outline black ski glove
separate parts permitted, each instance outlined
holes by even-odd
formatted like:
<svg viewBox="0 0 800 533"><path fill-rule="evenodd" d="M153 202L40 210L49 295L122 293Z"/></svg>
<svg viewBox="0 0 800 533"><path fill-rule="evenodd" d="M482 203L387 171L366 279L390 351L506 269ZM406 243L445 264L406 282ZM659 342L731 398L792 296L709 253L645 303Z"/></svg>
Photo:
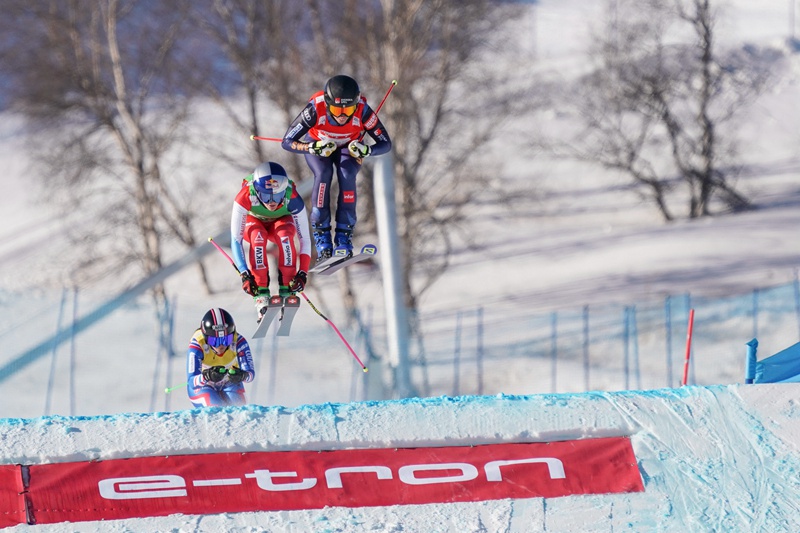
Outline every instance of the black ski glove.
<svg viewBox="0 0 800 533"><path fill-rule="evenodd" d="M230 382L235 383L239 383L243 381L247 376L247 372L237 367L233 367L228 370L228 378Z"/></svg>
<svg viewBox="0 0 800 533"><path fill-rule="evenodd" d="M258 291L258 286L252 274L249 270L244 270L246 271L240 273L242 281L242 289L248 294L252 296L256 295Z"/></svg>
<svg viewBox="0 0 800 533"><path fill-rule="evenodd" d="M222 380L225 376L227 372L227 368L220 365L208 368L207 368L202 371L202 374L206 381L216 383Z"/></svg>
<svg viewBox="0 0 800 533"><path fill-rule="evenodd" d="M303 291L307 282L307 272L300 270L296 275L292 281L289 286L289 290L294 293Z"/></svg>

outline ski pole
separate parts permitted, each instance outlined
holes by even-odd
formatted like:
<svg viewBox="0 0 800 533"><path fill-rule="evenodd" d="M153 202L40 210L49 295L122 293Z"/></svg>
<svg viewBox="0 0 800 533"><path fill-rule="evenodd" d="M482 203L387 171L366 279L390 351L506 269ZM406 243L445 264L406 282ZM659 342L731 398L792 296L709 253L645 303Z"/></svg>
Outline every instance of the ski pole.
<svg viewBox="0 0 800 533"><path fill-rule="evenodd" d="M383 98L375 110L375 114L377 115L382 107L384 103L393 89L397 84L397 80L392 80L389 88L385 94ZM363 130L358 137L358 141L361 142L366 134L366 130Z"/></svg>
<svg viewBox="0 0 800 533"><path fill-rule="evenodd" d="M181 388L187 385L188 382L184 382L184 383L170 387L165 388L165 393L169 394L170 393L174 390Z"/></svg>
<svg viewBox="0 0 800 533"><path fill-rule="evenodd" d="M240 273L233 260L230 256L230 255L225 252L213 239L212 237L208 237L208 241L228 260L237 272L238 273Z"/></svg>
<svg viewBox="0 0 800 533"><path fill-rule="evenodd" d="M363 372L368 372L368 368L363 363L341 333L334 323L318 310L305 294L302 290L300 293L314 311L328 323L334 330L356 360L362 368ZM225 256L232 265L236 268L235 264L231 257L210 237L208 239L221 254Z"/></svg>
<svg viewBox="0 0 800 533"><path fill-rule="evenodd" d="M393 89L397 84L397 80L392 80L392 81L389 88L381 101L375 111L376 115L379 112L383 105L386 100Z"/></svg>
<svg viewBox="0 0 800 533"><path fill-rule="evenodd" d="M317 308L309 299L304 292L299 293L302 295L312 309L330 325L336 333L340 339L347 347L351 354L356 360L362 368L363 372L368 372L368 369L359 358L351 346L346 340L334 323L323 314Z"/></svg>
<svg viewBox="0 0 800 533"><path fill-rule="evenodd" d="M251 134L250 139L251 140L271 141L282 142L283 140L282 138L266 137L252 135Z"/></svg>
<svg viewBox="0 0 800 533"><path fill-rule="evenodd" d="M694 309L690 309L687 332L686 350L683 374L681 385L684 386L687 384L691 351L692 333L693 329L694 315Z"/></svg>

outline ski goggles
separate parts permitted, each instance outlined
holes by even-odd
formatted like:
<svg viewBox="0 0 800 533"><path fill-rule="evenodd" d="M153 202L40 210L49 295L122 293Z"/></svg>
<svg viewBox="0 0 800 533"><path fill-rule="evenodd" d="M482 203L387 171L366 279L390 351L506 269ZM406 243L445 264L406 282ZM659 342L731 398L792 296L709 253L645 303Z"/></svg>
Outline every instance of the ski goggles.
<svg viewBox="0 0 800 533"><path fill-rule="evenodd" d="M285 194L285 190L278 193L272 192L258 191L258 195L259 199L263 204L274 203L280 204L284 200Z"/></svg>
<svg viewBox="0 0 800 533"><path fill-rule="evenodd" d="M357 108L356 104L352 105L346 106L328 105L328 108L331 114L335 117L342 116L340 115L352 116Z"/></svg>
<svg viewBox="0 0 800 533"><path fill-rule="evenodd" d="M212 347L227 346L231 345L233 338L233 334L227 334L227 335L220 337L213 336L206 339L208 345Z"/></svg>

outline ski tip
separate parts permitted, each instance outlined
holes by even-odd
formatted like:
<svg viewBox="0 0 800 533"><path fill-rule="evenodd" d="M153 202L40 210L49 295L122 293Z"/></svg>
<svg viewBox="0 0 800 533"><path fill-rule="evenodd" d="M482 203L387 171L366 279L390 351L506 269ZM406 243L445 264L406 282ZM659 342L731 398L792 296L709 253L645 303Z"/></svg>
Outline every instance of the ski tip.
<svg viewBox="0 0 800 533"><path fill-rule="evenodd" d="M250 138L250 140L255 140L255 135L251 135Z"/></svg>
<svg viewBox="0 0 800 533"><path fill-rule="evenodd" d="M367 367L363 367L362 369L364 373L367 373L368 372L368 368Z"/></svg>

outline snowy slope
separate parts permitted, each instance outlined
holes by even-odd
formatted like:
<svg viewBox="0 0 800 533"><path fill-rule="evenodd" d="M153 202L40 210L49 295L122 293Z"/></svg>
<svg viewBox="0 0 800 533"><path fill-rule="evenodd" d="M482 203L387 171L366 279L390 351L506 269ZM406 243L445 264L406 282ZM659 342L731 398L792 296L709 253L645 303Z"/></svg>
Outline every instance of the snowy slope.
<svg viewBox="0 0 800 533"><path fill-rule="evenodd" d="M78 339L73 362L67 345L5 384L0 425L0 464L28 464L217 452L459 446L508 442L545 442L630 435L645 489L644 493L503 500L480 503L187 516L34 527L19 526L8 531L249 531L300 532L391 531L395 532L534 531L800 531L798 448L800 430L797 385L692 387L673 390L522 396L548 387L546 367L508 367L504 378L490 384L493 396L419 399L388 402L345 403L366 387L363 377L325 323L307 309L296 318L297 336L281 341L279 356L273 356L267 343L256 345L258 378L248 389L250 407L190 411L183 390L166 397L155 392L184 379L182 352L156 375L138 369L157 360L151 310L139 302L127 306ZM421 304L424 313L467 310L477 297L518 297L517 305L544 311L612 301L629 303L670 293L727 295L791 280L800 256L800 147L797 60L793 71L764 96L743 129L745 159L755 170L740 181L759 209L749 213L665 226L633 192L593 168L533 158L530 154L505 154L507 175L536 180L544 195L537 216L513 218L514 240L508 235L509 221L499 210L474 227L486 248L478 255L465 250ZM62 295L57 289L70 275L59 271L60 221L38 216L42 193L36 186L35 162L27 161L14 117L5 117L0 126L0 156L4 167L3 224L0 230L0 306L12 318L7 333L16 335L0 351L2 364L39 338L42 327L54 333ZM543 0L523 23L535 26L524 47L538 69L577 62L588 25L584 0ZM226 262L220 260L210 272L221 292L211 297L186 289L197 285L196 272L188 268L171 287L178 296L177 336L187 338L209 305L222 305L242 317L252 316L252 305L242 296ZM723 41L773 43L786 38L788 8L784 2L758 3L736 0ZM318 283L308 293L338 324L344 325L335 285ZM382 293L375 271L355 272L360 297ZM81 295L81 315L100 303L114 290L104 286ZM30 282L45 268L50 284L30 297ZM68 413L73 407L80 414L128 413L94 417L38 416L45 412ZM50 379L55 383L52 397L44 398ZM374 320L381 320L379 297ZM70 364L78 369L71 383ZM108 393L97 395L99 382Z"/></svg>
<svg viewBox="0 0 800 533"><path fill-rule="evenodd" d="M797 400L800 384L729 386L565 395L464 397L302 406L293 409L259 406L100 417L46 417L32 420L8 419L1 421L0 462L29 464L223 452L403 448L467 446L486 444L564 441L629 436L645 491L625 494L608 494L365 508L327 508L314 510L114 520L100 524L85 522L37 527L16 526L7 531L238 531L305 532L385 531L462 533L469 531L547 532L800 531L800 411ZM245 484L241 490L258 490Z"/></svg>

